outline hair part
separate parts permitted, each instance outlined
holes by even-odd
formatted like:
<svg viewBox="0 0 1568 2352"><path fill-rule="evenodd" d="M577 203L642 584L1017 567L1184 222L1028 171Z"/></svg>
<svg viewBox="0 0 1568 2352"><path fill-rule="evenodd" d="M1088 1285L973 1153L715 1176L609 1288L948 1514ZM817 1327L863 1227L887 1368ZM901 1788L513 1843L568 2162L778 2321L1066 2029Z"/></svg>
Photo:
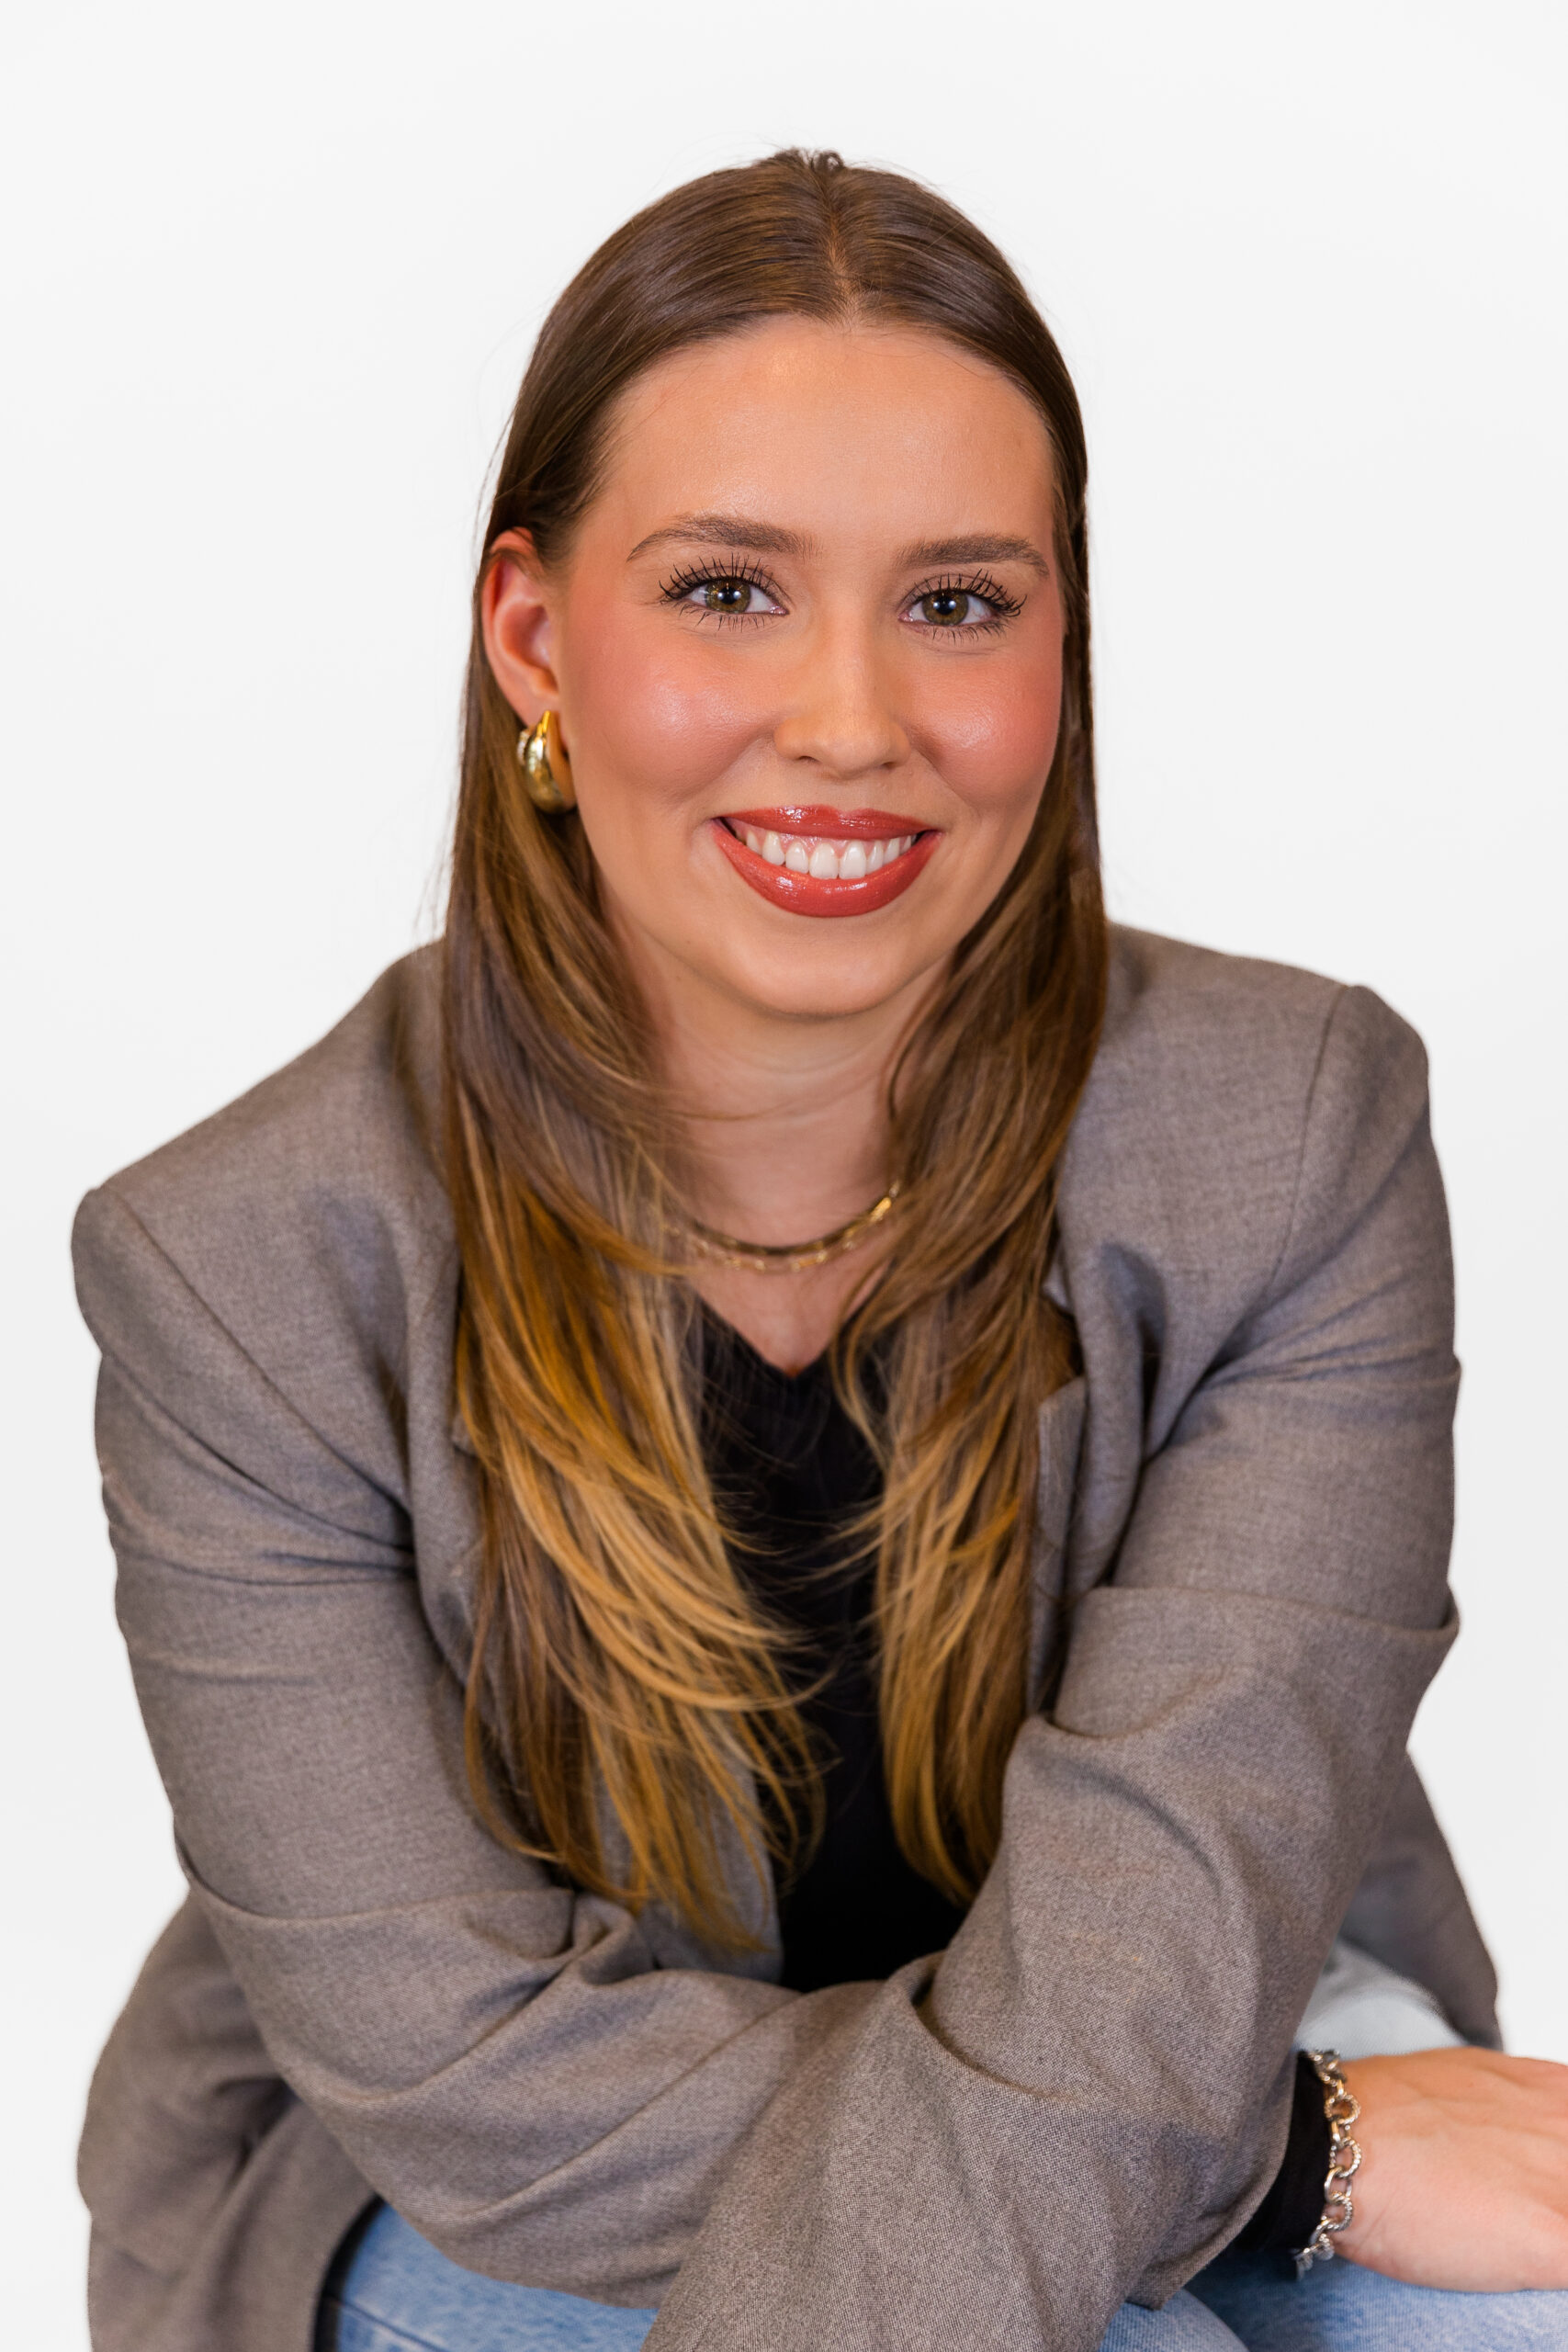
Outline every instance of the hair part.
<svg viewBox="0 0 1568 2352"><path fill-rule="evenodd" d="M1064 718L1034 826L1020 860L957 953L889 1088L894 1163L902 1182L898 1248L834 1340L834 1380L885 1468L884 1496L863 1538L876 1552L876 1634L885 1768L897 1838L913 1865L952 1898L972 1895L1000 1838L1002 1771L1024 1711L1029 1566L1040 1406L1072 1370L1071 1331L1045 1298L1059 1159L1099 1038L1107 965L1095 820L1083 425L1062 356L1010 265L957 209L908 178L795 150L688 183L636 216L601 246L551 311L528 365L502 458L477 584L445 964L446 1150L461 1266L456 1398L480 1466L483 1529L467 1713L468 1773L495 1832L633 1909L660 1898L720 1948L750 1940L719 1860L726 1824L758 1868L799 1854L820 1823L820 1795L784 1631L761 1615L737 1572L701 1458L693 1296L668 1256L678 1198L672 1113L654 1080L648 1021L602 910L580 820L541 819L517 785L514 718L488 668L479 597L501 535L526 530L544 563L561 561L600 479L619 398L651 366L678 351L783 315L905 325L940 334L1008 374L1035 406L1052 447L1065 643Z"/></svg>

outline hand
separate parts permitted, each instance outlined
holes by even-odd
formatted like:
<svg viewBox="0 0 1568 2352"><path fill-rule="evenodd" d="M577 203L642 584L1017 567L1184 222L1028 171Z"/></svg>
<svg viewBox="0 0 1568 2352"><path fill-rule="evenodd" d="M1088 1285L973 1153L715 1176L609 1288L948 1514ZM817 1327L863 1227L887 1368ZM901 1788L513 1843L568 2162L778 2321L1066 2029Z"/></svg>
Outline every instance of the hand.
<svg viewBox="0 0 1568 2352"><path fill-rule="evenodd" d="M1472 2049L1450 2049L1347 2062L1343 2073L1362 2110L1353 2131L1364 2156L1354 2184L1354 2220L1333 2244L1350 2259L1407 2283L1467 2291L1568 2289L1568 2066Z"/></svg>

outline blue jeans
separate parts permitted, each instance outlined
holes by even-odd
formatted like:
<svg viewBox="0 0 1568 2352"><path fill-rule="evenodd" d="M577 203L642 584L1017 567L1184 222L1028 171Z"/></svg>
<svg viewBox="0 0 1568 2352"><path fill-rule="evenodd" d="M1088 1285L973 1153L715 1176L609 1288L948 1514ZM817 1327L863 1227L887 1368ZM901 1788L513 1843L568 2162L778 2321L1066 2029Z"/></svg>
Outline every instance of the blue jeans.
<svg viewBox="0 0 1568 2352"><path fill-rule="evenodd" d="M1343 2260L1319 2267L1298 2284L1282 2256L1224 2256L1157 2312L1125 2303L1103 2337L1100 2352L1568 2352L1568 2293L1460 2294L1404 2286ZM656 2312L607 2306L570 2295L492 2280L454 2266L386 2206L379 2208L323 2304L318 2352L637 2352Z"/></svg>

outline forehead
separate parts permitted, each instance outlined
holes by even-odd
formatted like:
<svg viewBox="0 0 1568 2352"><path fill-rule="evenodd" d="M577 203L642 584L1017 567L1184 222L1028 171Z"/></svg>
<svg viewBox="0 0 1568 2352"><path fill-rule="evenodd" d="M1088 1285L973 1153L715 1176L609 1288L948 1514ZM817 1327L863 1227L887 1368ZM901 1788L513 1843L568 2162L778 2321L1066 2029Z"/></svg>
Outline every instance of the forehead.
<svg viewBox="0 0 1568 2352"><path fill-rule="evenodd" d="M1009 376L931 331L900 326L837 325L790 316L690 348L657 364L629 387L612 423L599 491L586 526L638 537L671 514L731 511L789 526L824 543L848 537L892 535L899 543L979 529L1019 532L1047 543L1054 494L1049 440L1037 410Z"/></svg>

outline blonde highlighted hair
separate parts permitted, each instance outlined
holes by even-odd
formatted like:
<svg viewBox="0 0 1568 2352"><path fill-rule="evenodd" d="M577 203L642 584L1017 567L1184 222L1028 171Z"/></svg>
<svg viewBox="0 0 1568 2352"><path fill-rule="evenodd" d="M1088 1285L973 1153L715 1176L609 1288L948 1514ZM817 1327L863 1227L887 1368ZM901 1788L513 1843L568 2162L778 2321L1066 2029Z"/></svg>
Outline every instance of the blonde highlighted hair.
<svg viewBox="0 0 1568 2352"><path fill-rule="evenodd" d="M456 1390L482 1480L483 1535L467 1713L469 1777L491 1826L583 1885L637 1907L657 1897L720 1948L748 1941L716 1835L726 1821L761 1870L769 1849L788 1861L818 1818L814 1776L783 1634L758 1611L732 1562L701 1457L694 1298L668 1261L675 1201L670 1108L659 1098L642 1011L598 904L591 859L577 818L541 819L519 787L515 719L491 675L479 630L477 587L445 970L446 1154L461 1265ZM998 1847L1003 1768L1023 1713L1028 1573L1039 1407L1070 1372L1071 1333L1045 1299L1059 1160L1099 1035L1107 960L1095 832L1083 427L1059 350L1008 263L964 216L911 180L793 151L678 188L614 234L566 290L544 327L519 394L488 526L479 583L503 531L527 529L546 564L561 559L594 485L616 396L667 353L781 313L918 325L981 355L1031 397L1052 444L1057 503L1055 557L1066 619L1065 717L1035 824L1021 857L954 960L889 1089L894 1162L903 1184L896 1250L834 1341L834 1379L886 1471L874 1527L876 1642L886 1774L897 1840L914 1866L952 1898L970 1896Z"/></svg>

